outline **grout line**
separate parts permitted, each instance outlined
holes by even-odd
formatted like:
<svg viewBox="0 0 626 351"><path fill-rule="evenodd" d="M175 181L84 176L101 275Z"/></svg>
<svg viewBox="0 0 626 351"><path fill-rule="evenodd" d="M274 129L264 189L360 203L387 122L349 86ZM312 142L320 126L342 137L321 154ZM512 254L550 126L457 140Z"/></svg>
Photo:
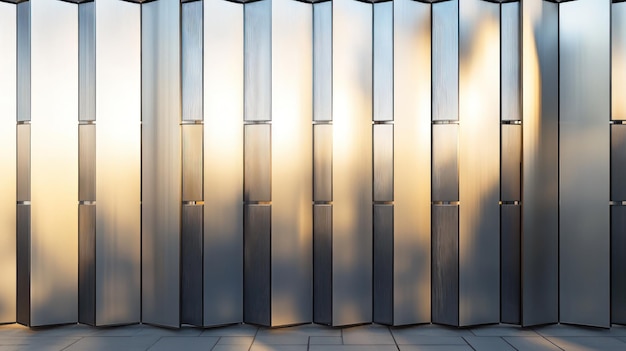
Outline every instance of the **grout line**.
<svg viewBox="0 0 626 351"><path fill-rule="evenodd" d="M222 338L222 336L218 336L218 340L216 342L213 346L214 347L211 347L210 351L214 350L217 345L218 345Z"/></svg>
<svg viewBox="0 0 626 351"><path fill-rule="evenodd" d="M391 329L390 326L387 326L387 330L391 335L397 350L399 351L400 350L399 346Z"/></svg>
<svg viewBox="0 0 626 351"><path fill-rule="evenodd" d="M507 340L502 336L498 337L500 338L506 343L509 345L515 350L520 351Z"/></svg>
<svg viewBox="0 0 626 351"><path fill-rule="evenodd" d="M476 351L476 349L464 338L466 337L461 337L466 344L473 350Z"/></svg>
<svg viewBox="0 0 626 351"><path fill-rule="evenodd" d="M151 348L162 339L162 336L159 336L157 340L145 349L148 350Z"/></svg>
<svg viewBox="0 0 626 351"><path fill-rule="evenodd" d="M260 329L261 328L257 326L256 329L255 333L253 337L252 343L250 345L248 349L248 351L250 351L252 346L255 342L257 336Z"/></svg>
<svg viewBox="0 0 626 351"><path fill-rule="evenodd" d="M556 347L557 347L557 349L561 350L565 350L563 349L550 340L545 336L541 335L541 337Z"/></svg>
<svg viewBox="0 0 626 351"><path fill-rule="evenodd" d="M85 337L80 337L72 343L61 349L59 350L63 351L61 350L66 350L78 342L80 341ZM25 345L28 346L30 345Z"/></svg>

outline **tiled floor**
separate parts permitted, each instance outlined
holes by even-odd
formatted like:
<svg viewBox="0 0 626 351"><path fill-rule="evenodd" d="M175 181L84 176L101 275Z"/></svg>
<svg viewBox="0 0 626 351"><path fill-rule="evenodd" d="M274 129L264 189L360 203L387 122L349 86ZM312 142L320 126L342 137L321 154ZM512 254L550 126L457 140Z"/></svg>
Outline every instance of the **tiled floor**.
<svg viewBox="0 0 626 351"><path fill-rule="evenodd" d="M507 325L486 326L468 329L457 329L434 325L393 328L374 324L345 328L331 328L312 324L278 329L259 328L251 325L238 325L209 329L202 329L187 327L177 330L166 329L143 325L106 328L95 328L82 325L72 325L48 328L32 329L13 324L0 326L0 351L13 350L65 350L72 351L85 350L92 351L109 350L194 351L198 350L227 351L394 351L456 351L475 350L479 351L550 350L582 351L589 350L626 351L626 327L614 326L611 330L558 325L526 329Z"/></svg>

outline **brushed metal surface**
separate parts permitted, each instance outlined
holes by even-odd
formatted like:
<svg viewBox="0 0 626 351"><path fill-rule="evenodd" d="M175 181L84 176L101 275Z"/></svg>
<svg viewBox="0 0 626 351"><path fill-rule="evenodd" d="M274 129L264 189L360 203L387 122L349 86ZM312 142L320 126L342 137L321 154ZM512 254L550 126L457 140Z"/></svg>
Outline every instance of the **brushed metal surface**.
<svg viewBox="0 0 626 351"><path fill-rule="evenodd" d="M559 9L560 123L559 135L560 145L560 234L559 238L560 276L560 322L603 327L610 327L610 221L608 204L609 198L610 137L607 125L610 118L610 91L611 85L610 64L611 60L610 25L611 1L579 0L562 4Z"/></svg>
<svg viewBox="0 0 626 351"><path fill-rule="evenodd" d="M94 121L96 117L96 33L95 1L78 4L79 39L79 114L79 120L85 120Z"/></svg>
<svg viewBox="0 0 626 351"><path fill-rule="evenodd" d="M336 326L361 323L368 323L372 321L372 194L372 133L371 129L372 107L372 37L363 33L372 33L372 5L353 0L334 0L333 5L333 156L333 278L332 325Z"/></svg>
<svg viewBox="0 0 626 351"><path fill-rule="evenodd" d="M30 302L31 282L30 278L31 266L31 206L18 204L16 211L16 283L16 322L25 325L30 325L31 315L31 306Z"/></svg>
<svg viewBox="0 0 626 351"><path fill-rule="evenodd" d="M271 249L272 245L271 236L271 205L244 205L244 297L243 301L244 309L244 322L254 324L269 325L271 322L271 286L270 282L271 276Z"/></svg>
<svg viewBox="0 0 626 351"><path fill-rule="evenodd" d="M428 323L431 319L431 176L431 73L431 5L408 0L394 0L394 70L394 187L399 190L394 193L394 325Z"/></svg>
<svg viewBox="0 0 626 351"><path fill-rule="evenodd" d="M97 242L96 273L97 290L96 305L96 325L114 325L140 322L141 300L141 157L141 108L142 104L141 87L141 5L118 0L96 1L96 113L97 117L96 138L96 238ZM174 140L168 138L167 126L160 131L158 148L154 144L154 119L145 115L144 154L153 159L144 159L144 179L148 181L144 190L144 216L151 224L144 223L144 239L155 234L155 228L161 228L174 244L178 245L178 226L167 224L168 219L179 214L178 197L172 203L154 192L167 190L177 194L181 184L173 185L155 177L154 172L163 172L156 176L170 176L173 183L180 172L175 163L155 165L153 153L171 149L174 159L180 152L178 146L166 145ZM166 101L160 101L161 113L173 113L166 118L177 115L166 108ZM144 100L144 113L154 113L149 100ZM148 269L151 251L144 247L143 255L148 255L143 267ZM145 50L144 54L159 57L154 51ZM160 252L177 253L175 246L170 252L166 247ZM172 126L174 137L178 137L179 129ZM153 213L156 206L164 206L161 212ZM149 41L152 37L145 35L144 40ZM161 260L163 256L157 256L154 260ZM147 83L155 83L146 77ZM162 94L159 99L166 99ZM149 285L144 285L145 292Z"/></svg>
<svg viewBox="0 0 626 351"><path fill-rule="evenodd" d="M459 206L444 206L436 205L432 207L432 322L434 323L458 326L459 322Z"/></svg>
<svg viewBox="0 0 626 351"><path fill-rule="evenodd" d="M17 21L16 6L5 3L0 3L0 78L0 109L0 194L4 194L0 198L0 323L14 323L16 319L16 185L17 166L16 113L17 95L16 91L17 77L16 59L17 55Z"/></svg>
<svg viewBox="0 0 626 351"><path fill-rule="evenodd" d="M333 126L329 124L318 124L313 126L313 201L332 201L332 175L333 137Z"/></svg>
<svg viewBox="0 0 626 351"><path fill-rule="evenodd" d="M181 4L181 55L182 87L182 120L203 120L203 14L202 10L203 6L203 1L194 1Z"/></svg>
<svg viewBox="0 0 626 351"><path fill-rule="evenodd" d="M16 36L17 44L17 121L27 121L31 120L31 9L31 1L23 2L16 5L17 31Z"/></svg>
<svg viewBox="0 0 626 351"><path fill-rule="evenodd" d="M272 35L271 0L264 0L244 4L244 121L268 121L272 119L271 113L272 85L272 60L271 49L272 43L271 39Z"/></svg>
<svg viewBox="0 0 626 351"><path fill-rule="evenodd" d="M181 254L181 323L189 324L197 326L203 326L203 312L201 307L203 302L203 223L203 205L182 205Z"/></svg>
<svg viewBox="0 0 626 351"><path fill-rule="evenodd" d="M626 28L626 3L620 2L611 5L611 73L612 94L611 103L611 119L616 120L626 120Z"/></svg>
<svg viewBox="0 0 626 351"><path fill-rule="evenodd" d="M203 201L203 125L182 125L182 165L183 169L182 180L182 187L183 201Z"/></svg>
<svg viewBox="0 0 626 351"><path fill-rule="evenodd" d="M378 121L390 121L394 119L393 101L394 97L394 62L393 19L393 2L387 1L373 4L373 92L373 120Z"/></svg>
<svg viewBox="0 0 626 351"><path fill-rule="evenodd" d="M271 124L253 124L244 126L244 201L248 202L253 201L271 201L271 172L272 162L271 153L272 149L271 142Z"/></svg>
<svg viewBox="0 0 626 351"><path fill-rule="evenodd" d="M520 40L521 36L520 29L520 2L501 3L501 110L501 120L521 120L521 62Z"/></svg>
<svg viewBox="0 0 626 351"><path fill-rule="evenodd" d="M17 201L31 201L31 124L20 124L16 126L16 139L17 175L16 183L17 191ZM12 128L7 130L11 131Z"/></svg>
<svg viewBox="0 0 626 351"><path fill-rule="evenodd" d="M611 206L611 274L611 323L622 324L626 324L626 274L624 274L624 267L626 267L626 206Z"/></svg>
<svg viewBox="0 0 626 351"><path fill-rule="evenodd" d="M394 124L378 124L373 126L373 201L393 201L394 197Z"/></svg>
<svg viewBox="0 0 626 351"><path fill-rule="evenodd" d="M142 180L141 184L142 204L141 210L142 226L142 322L152 324L173 327L179 327L180 276L179 271L180 247L181 159L180 123L181 117L180 78L180 3L175 0L159 0L141 5L142 89Z"/></svg>
<svg viewBox="0 0 626 351"><path fill-rule="evenodd" d="M611 157L611 163L610 167L611 171L611 191L610 200L615 201L626 201L626 125L610 125L611 135L611 149L610 153Z"/></svg>
<svg viewBox="0 0 626 351"><path fill-rule="evenodd" d="M439 3L432 4L432 118L434 121L439 120L459 120L459 114L459 4L459 0L453 0Z"/></svg>
<svg viewBox="0 0 626 351"><path fill-rule="evenodd" d="M313 105L313 119L316 121L327 121L332 120L332 2L327 1L313 4Z"/></svg>
<svg viewBox="0 0 626 351"><path fill-rule="evenodd" d="M432 201L458 201L459 197L459 124L436 124L432 126Z"/></svg>
<svg viewBox="0 0 626 351"><path fill-rule="evenodd" d="M537 0L525 1L521 3L522 27L522 72L523 87L522 96L523 122L522 143L523 147L522 194L522 256L522 325L527 326L558 322L558 70L558 4Z"/></svg>
<svg viewBox="0 0 626 351"><path fill-rule="evenodd" d="M521 201L521 179L522 165L521 161L522 155L522 125L508 124L501 125L501 167L500 176L501 180L500 197L501 201Z"/></svg>
<svg viewBox="0 0 626 351"><path fill-rule="evenodd" d="M277 326L312 322L312 213L311 209L313 180L312 163L312 85L313 36L312 5L301 2L289 0L271 0L272 36L271 40L272 72L272 98L271 181L280 186L272 187L271 236L271 326Z"/></svg>
<svg viewBox="0 0 626 351"><path fill-rule="evenodd" d="M221 0L204 1L204 51L212 54L204 56L204 137L204 177L205 181L204 194L205 205L204 238L204 325L219 325L241 322L243 317L243 205L243 127L243 5Z"/></svg>
<svg viewBox="0 0 626 351"><path fill-rule="evenodd" d="M97 293L96 288L96 258L97 254L96 241L96 205L78 205L78 241L79 247L78 258L78 319L79 323L87 324L92 326L96 326L96 297Z"/></svg>
<svg viewBox="0 0 626 351"><path fill-rule="evenodd" d="M332 291L333 285L332 281L333 271L333 251L332 228L332 205L314 205L312 209L313 213L313 322L320 324L328 325L332 324Z"/></svg>
<svg viewBox="0 0 626 351"><path fill-rule="evenodd" d="M517 324L521 324L521 240L521 205L501 205L501 212L500 254L501 268L500 274L501 284L501 323Z"/></svg>
<svg viewBox="0 0 626 351"><path fill-rule="evenodd" d="M394 325L394 288L395 284L394 263L394 205L375 205L373 207L373 314L373 322L381 324Z"/></svg>
<svg viewBox="0 0 626 351"><path fill-rule="evenodd" d="M78 273L78 213L77 209L78 185L78 5L52 0L39 0L31 3L31 110L32 114L31 137L31 215L31 292L30 296L31 310L30 326L38 326L78 322L78 295L77 283Z"/></svg>
<svg viewBox="0 0 626 351"><path fill-rule="evenodd" d="M78 156L79 194L78 201L96 201L96 124L78 125Z"/></svg>

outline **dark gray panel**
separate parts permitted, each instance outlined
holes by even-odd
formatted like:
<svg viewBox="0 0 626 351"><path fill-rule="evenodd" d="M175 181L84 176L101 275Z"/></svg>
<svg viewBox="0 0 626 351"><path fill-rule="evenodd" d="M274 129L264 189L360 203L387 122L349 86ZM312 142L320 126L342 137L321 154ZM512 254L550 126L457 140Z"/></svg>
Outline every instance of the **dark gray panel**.
<svg viewBox="0 0 626 351"><path fill-rule="evenodd" d="M313 4L313 120L318 121L332 120L332 2L327 2L317 3Z"/></svg>
<svg viewBox="0 0 626 351"><path fill-rule="evenodd" d="M374 322L377 323L390 325L394 324L394 318L393 314L394 308L394 227L394 209L393 205L373 205L373 215L374 227L373 231L374 241L373 264L373 298L374 302L373 317Z"/></svg>
<svg viewBox="0 0 626 351"><path fill-rule="evenodd" d="M269 325L271 321L271 291L270 287L271 271L271 205L244 205L244 322L248 323L264 325Z"/></svg>
<svg viewBox="0 0 626 351"><path fill-rule="evenodd" d="M521 151L522 145L522 125L513 125L503 124L501 128L501 171L500 175L501 179L500 199L503 201L521 201L521 159L522 155Z"/></svg>
<svg viewBox="0 0 626 351"><path fill-rule="evenodd" d="M527 326L558 322L558 8L558 4L537 0L521 2L523 27L522 39L523 53L523 133L522 218L522 282L522 325Z"/></svg>
<svg viewBox="0 0 626 351"><path fill-rule="evenodd" d="M313 208L313 304L314 311L313 320L316 323L328 325L332 324L332 262L333 264L332 256L332 205L314 205Z"/></svg>
<svg viewBox="0 0 626 351"><path fill-rule="evenodd" d="M373 4L373 9L374 13L373 18L374 22L373 39L373 120L378 121L390 121L394 119L393 112L393 95L394 93L393 66L393 2L392 1Z"/></svg>
<svg viewBox="0 0 626 351"><path fill-rule="evenodd" d="M87 324L94 326L96 322L96 205L79 205L78 212L79 251L78 274L79 279L78 282L78 303L79 323Z"/></svg>
<svg viewBox="0 0 626 351"><path fill-rule="evenodd" d="M86 125L79 125L78 127L79 151L79 201L96 201L96 124L88 124Z"/></svg>
<svg viewBox="0 0 626 351"><path fill-rule="evenodd" d="M27 1L16 4L17 8L17 121L27 121L31 120L31 31L30 14L31 2Z"/></svg>
<svg viewBox="0 0 626 351"><path fill-rule="evenodd" d="M432 126L432 201L458 201L459 197L458 142L459 126L456 124L436 124Z"/></svg>
<svg viewBox="0 0 626 351"><path fill-rule="evenodd" d="M616 120L626 120L626 99L623 97L626 96L626 2L614 3L612 4L611 33L611 52L612 58L611 62L612 86L612 97L611 102L612 106L611 119Z"/></svg>
<svg viewBox="0 0 626 351"><path fill-rule="evenodd" d="M517 324L521 324L521 243L520 239L521 227L521 206L517 205L501 205L501 212L500 254L501 268L500 274L501 280L501 322L506 323Z"/></svg>
<svg viewBox="0 0 626 351"><path fill-rule="evenodd" d="M181 261L181 323L189 324L199 326L203 326L203 313L202 309L203 299L203 205L184 205L182 208Z"/></svg>
<svg viewBox="0 0 626 351"><path fill-rule="evenodd" d="M182 187L183 201L199 201L203 199L203 125L182 125L182 165L183 169L182 180Z"/></svg>
<svg viewBox="0 0 626 351"><path fill-rule="evenodd" d="M434 323L458 326L459 322L459 287L458 283L459 275L459 226L459 206L432 206L432 321Z"/></svg>
<svg viewBox="0 0 626 351"><path fill-rule="evenodd" d="M30 124L19 124L17 127L17 201L30 201L31 197L31 142L30 138L31 132L31 128Z"/></svg>
<svg viewBox="0 0 626 351"><path fill-rule="evenodd" d="M458 120L459 108L458 102L459 72L459 48L458 44L459 26L458 18L459 10L459 4L458 0L453 0L434 4L432 6L432 118L434 120Z"/></svg>
<svg viewBox="0 0 626 351"><path fill-rule="evenodd" d="M333 126L329 124L319 124L313 126L313 186L313 201L332 201L332 174Z"/></svg>
<svg viewBox="0 0 626 351"><path fill-rule="evenodd" d="M96 43L95 1L78 4L79 36L79 120L87 120L92 121L96 119Z"/></svg>
<svg viewBox="0 0 626 351"><path fill-rule="evenodd" d="M610 199L613 201L626 201L626 125L611 125L611 195Z"/></svg>
<svg viewBox="0 0 626 351"><path fill-rule="evenodd" d="M244 4L244 121L267 121L271 120L272 67L271 54L271 0L264 0Z"/></svg>
<svg viewBox="0 0 626 351"><path fill-rule="evenodd" d="M379 124L373 126L373 195L374 201L394 201L394 126L391 124Z"/></svg>
<svg viewBox="0 0 626 351"><path fill-rule="evenodd" d="M30 283L31 261L31 210L30 205L17 205L16 215L17 213L17 285L17 322L26 326L30 325Z"/></svg>
<svg viewBox="0 0 626 351"><path fill-rule="evenodd" d="M181 53L182 75L182 120L203 120L203 47L202 43L203 39L203 22L202 1L196 1L181 4Z"/></svg>
<svg viewBox="0 0 626 351"><path fill-rule="evenodd" d="M520 45L520 6L519 2L512 2L501 4L501 112L501 120L521 120L521 69L520 62L521 58Z"/></svg>
<svg viewBox="0 0 626 351"><path fill-rule="evenodd" d="M271 124L253 124L244 126L244 201L271 201Z"/></svg>
<svg viewBox="0 0 626 351"><path fill-rule="evenodd" d="M611 322L618 324L626 324L626 206L612 206L611 209Z"/></svg>
<svg viewBox="0 0 626 351"><path fill-rule="evenodd" d="M607 124L610 118L610 5L610 1L580 0L559 5L559 47L560 87L559 91L560 123L559 136L560 148L560 234L559 238L560 278L559 300L560 306L560 322L610 328L610 219L608 206L610 190L610 136Z"/></svg>

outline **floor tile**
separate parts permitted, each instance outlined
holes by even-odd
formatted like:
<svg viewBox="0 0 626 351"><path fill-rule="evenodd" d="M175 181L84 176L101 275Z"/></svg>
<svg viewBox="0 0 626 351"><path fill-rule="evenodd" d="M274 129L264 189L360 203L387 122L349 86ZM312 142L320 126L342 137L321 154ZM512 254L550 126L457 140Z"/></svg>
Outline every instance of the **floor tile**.
<svg viewBox="0 0 626 351"><path fill-rule="evenodd" d="M91 336L135 336L140 334L145 327L144 325L138 325L119 326L111 327L101 327L97 328Z"/></svg>
<svg viewBox="0 0 626 351"><path fill-rule="evenodd" d="M307 351L307 345L275 345L259 344L255 343L251 346L250 351Z"/></svg>
<svg viewBox="0 0 626 351"><path fill-rule="evenodd" d="M217 337L207 337L203 338L195 337L161 337L155 344L148 349L150 351L169 351L173 350L196 351L206 351L211 349L217 342L219 338Z"/></svg>
<svg viewBox="0 0 626 351"><path fill-rule="evenodd" d="M16 349L23 350L61 350L77 342L81 338L61 337L0 337L0 350Z"/></svg>
<svg viewBox="0 0 626 351"><path fill-rule="evenodd" d="M560 349L556 346L546 339L542 337L502 337L506 341L519 351L560 351Z"/></svg>
<svg viewBox="0 0 626 351"><path fill-rule="evenodd" d="M613 328L616 330L609 329L579 326L559 324L557 325L551 325L533 328L537 333L543 336L612 336L625 336L626 329L618 328Z"/></svg>
<svg viewBox="0 0 626 351"><path fill-rule="evenodd" d="M231 345L245 345L249 346L253 343L254 337L248 336L235 336L233 337L227 336L225 337L220 337L218 343L216 344L222 345L226 344Z"/></svg>
<svg viewBox="0 0 626 351"><path fill-rule="evenodd" d="M529 328L523 328L518 326L506 325L490 325L488 326L483 326L470 329L473 334L477 336L540 336L533 329Z"/></svg>
<svg viewBox="0 0 626 351"><path fill-rule="evenodd" d="M343 340L344 344L376 345L384 345L388 344L395 345L394 340L390 332L388 327L379 325L371 324L373 325L368 325L346 328L342 330Z"/></svg>
<svg viewBox="0 0 626 351"><path fill-rule="evenodd" d="M626 350L626 343L614 337L548 337L546 338L562 349L568 351L590 351L594 350L613 351L621 351Z"/></svg>
<svg viewBox="0 0 626 351"><path fill-rule="evenodd" d="M503 339L499 337L472 336L470 337L464 337L465 341L476 351L515 351L515 349Z"/></svg>
<svg viewBox="0 0 626 351"><path fill-rule="evenodd" d="M395 335L395 340L397 344L431 345L468 345L462 337L452 336L435 336L413 335L399 334L401 335Z"/></svg>
<svg viewBox="0 0 626 351"><path fill-rule="evenodd" d="M332 337L322 336L311 336L309 339L309 344L312 345L338 345L343 344L342 337L338 337L330 336Z"/></svg>
<svg viewBox="0 0 626 351"><path fill-rule="evenodd" d="M84 337L66 349L66 351L108 351L112 350L119 351L142 351L146 350L157 342L161 338L156 336L146 336L140 337Z"/></svg>
<svg viewBox="0 0 626 351"><path fill-rule="evenodd" d="M211 351L249 351L250 347L250 345L232 345L234 344L227 345L221 344L223 345L217 344L219 345L215 345Z"/></svg>
<svg viewBox="0 0 626 351"><path fill-rule="evenodd" d="M296 326L280 328L267 328L263 327L259 328L257 336L268 335L291 335L314 336L341 336L341 329L324 326L313 324L305 324Z"/></svg>
<svg viewBox="0 0 626 351"><path fill-rule="evenodd" d="M397 347L394 345L309 345L309 351L398 351Z"/></svg>
<svg viewBox="0 0 626 351"><path fill-rule="evenodd" d="M471 347L467 345L400 345L400 351L474 351Z"/></svg>
<svg viewBox="0 0 626 351"><path fill-rule="evenodd" d="M395 335L403 335L401 334L410 335L438 336L473 336L474 334L468 329L461 329L450 327L438 325L430 324L415 326L407 327L394 327L390 328L392 333Z"/></svg>
<svg viewBox="0 0 626 351"><path fill-rule="evenodd" d="M186 327L175 329L165 328L148 325L146 325L137 332L136 336L198 336L202 334L203 330L199 328L193 327Z"/></svg>
<svg viewBox="0 0 626 351"><path fill-rule="evenodd" d="M255 336L259 327L247 324L237 324L235 325L221 327L217 327L203 330L200 336Z"/></svg>
<svg viewBox="0 0 626 351"><path fill-rule="evenodd" d="M309 336L303 335L279 334L281 335L257 335L254 340L254 344L281 345L281 344L290 345L304 345L308 344Z"/></svg>

